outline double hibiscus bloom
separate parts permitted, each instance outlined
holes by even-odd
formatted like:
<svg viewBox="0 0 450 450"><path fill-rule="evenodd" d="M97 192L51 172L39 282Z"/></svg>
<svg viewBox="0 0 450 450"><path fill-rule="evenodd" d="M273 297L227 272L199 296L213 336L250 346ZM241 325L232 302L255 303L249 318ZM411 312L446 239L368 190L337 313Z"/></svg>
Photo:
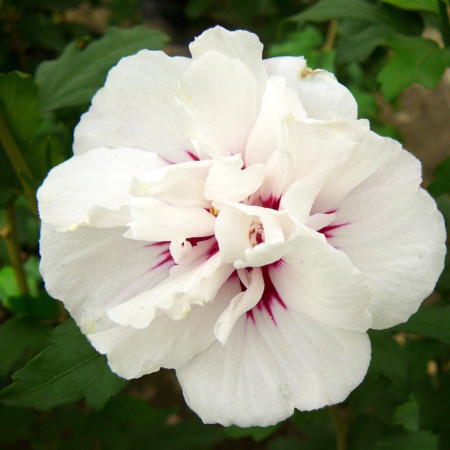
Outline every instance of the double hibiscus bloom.
<svg viewBox="0 0 450 450"><path fill-rule="evenodd" d="M50 172L38 194L41 223L41 270L49 293L62 301L96 349L107 355L110 368L124 378L134 378L165 368L175 368L188 405L208 424L269 425L290 416L295 408L309 410L343 401L364 378L371 358L367 328L383 329L407 320L432 290L443 267L445 234L443 220L430 196L420 187L421 169L419 161L394 140L372 133L366 120L357 120L357 105L351 94L329 72L308 69L304 57L262 60L262 45L255 34L216 27L205 32L190 45L192 59L143 50L118 62L75 130L74 156Z"/></svg>

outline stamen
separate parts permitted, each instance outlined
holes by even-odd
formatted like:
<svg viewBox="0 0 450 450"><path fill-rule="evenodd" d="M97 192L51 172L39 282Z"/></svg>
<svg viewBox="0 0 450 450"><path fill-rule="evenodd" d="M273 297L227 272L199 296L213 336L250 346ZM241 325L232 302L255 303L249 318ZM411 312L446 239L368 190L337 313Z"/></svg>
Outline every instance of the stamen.
<svg viewBox="0 0 450 450"><path fill-rule="evenodd" d="M249 230L249 237L250 243L253 247L264 242L265 240L264 229L263 225L259 222L253 222Z"/></svg>
<svg viewBox="0 0 450 450"><path fill-rule="evenodd" d="M215 217L217 217L220 212L221 211L213 207L212 207L210 208L209 209L210 214L211 214Z"/></svg>

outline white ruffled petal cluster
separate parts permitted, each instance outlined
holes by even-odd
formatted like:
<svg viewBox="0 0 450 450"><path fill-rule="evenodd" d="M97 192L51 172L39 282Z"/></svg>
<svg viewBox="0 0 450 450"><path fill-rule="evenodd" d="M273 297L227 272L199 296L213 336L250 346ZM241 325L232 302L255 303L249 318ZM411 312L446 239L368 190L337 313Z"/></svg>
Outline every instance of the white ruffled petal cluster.
<svg viewBox="0 0 450 450"><path fill-rule="evenodd" d="M236 424L241 426L270 425L290 416L294 409L309 410L340 402L362 381L370 362L370 345L366 332L369 327L383 329L407 320L433 288L443 267L445 234L443 219L431 197L421 187L421 164L396 141L374 134L365 120L357 120L357 106L352 94L327 71L308 69L304 57L262 60L262 45L254 34L215 27L205 32L190 45L192 58L170 58L163 53L144 50L122 60L110 71L105 86L97 94L75 130L74 157L52 170L38 192L41 220L41 270L48 291L62 302L98 351L107 355L111 368L124 378L133 378L165 368L175 368L188 405L207 423Z"/></svg>

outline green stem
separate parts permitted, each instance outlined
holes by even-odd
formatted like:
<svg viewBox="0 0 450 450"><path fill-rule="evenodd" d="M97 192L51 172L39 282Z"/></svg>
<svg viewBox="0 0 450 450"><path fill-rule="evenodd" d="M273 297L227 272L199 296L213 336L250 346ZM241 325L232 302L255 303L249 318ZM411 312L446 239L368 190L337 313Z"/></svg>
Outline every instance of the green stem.
<svg viewBox="0 0 450 450"><path fill-rule="evenodd" d="M448 11L446 3L444 0L437 0L440 12L441 18L441 22L442 34L444 42L447 47L450 46L450 23Z"/></svg>
<svg viewBox="0 0 450 450"><path fill-rule="evenodd" d="M336 436L336 450L347 450L348 423L343 416L343 411L335 405L328 408L331 418L332 423Z"/></svg>
<svg viewBox="0 0 450 450"><path fill-rule="evenodd" d="M326 52L332 50L337 34L338 23L337 19L332 19L329 24L326 37L325 42L322 48L322 52Z"/></svg>
<svg viewBox="0 0 450 450"><path fill-rule="evenodd" d="M26 279L26 276L22 262L21 251L18 239L16 213L13 203L3 209L5 223L5 227L1 231L1 235L4 240L11 263L19 290L21 294L29 295L29 291Z"/></svg>
<svg viewBox="0 0 450 450"><path fill-rule="evenodd" d="M25 160L22 155L11 133L5 118L1 112L0 115L0 141L4 148L10 162L14 169L16 174L22 185L25 193L31 205L32 210L37 216L38 214L35 189L31 185L33 178Z"/></svg>

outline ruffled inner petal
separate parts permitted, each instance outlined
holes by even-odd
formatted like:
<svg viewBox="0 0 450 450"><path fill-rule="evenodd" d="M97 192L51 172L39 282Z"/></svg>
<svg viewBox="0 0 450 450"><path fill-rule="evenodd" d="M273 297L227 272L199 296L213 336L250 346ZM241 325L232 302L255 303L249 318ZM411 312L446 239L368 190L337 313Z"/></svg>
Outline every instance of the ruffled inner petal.
<svg viewBox="0 0 450 450"><path fill-rule="evenodd" d="M40 249L41 258L40 271L45 281L46 290L55 298L61 300L84 333L100 332L112 324L105 310L118 305L135 296L152 288L168 276L171 264L166 255L168 244L162 243L151 244L124 238L125 228L100 229L91 227L82 227L72 232L57 232L50 225L43 223L41 228Z"/></svg>
<svg viewBox="0 0 450 450"><path fill-rule="evenodd" d="M247 66L247 67L257 81L260 89L264 89L265 81L267 77L262 60L263 45L255 34L249 32L244 30L229 31L219 26L217 26L205 31L188 46L194 60L199 58L211 51L216 51L230 58L237 59Z"/></svg>
<svg viewBox="0 0 450 450"><path fill-rule="evenodd" d="M306 114L295 92L286 85L286 81L283 77L272 76L267 80L267 84L262 98L262 102L258 117L248 139L245 152L245 160L248 167L257 163L266 163L277 147L280 138L281 128L281 120L287 117L304 118Z"/></svg>
<svg viewBox="0 0 450 450"><path fill-rule="evenodd" d="M215 217L207 210L200 206L190 207L173 206L169 204L160 202L151 198L133 198L130 202L130 209L132 217L132 221L128 224L129 228L125 236L131 239L135 239L149 241L169 241L180 238L199 237L209 236L214 234L214 229Z"/></svg>
<svg viewBox="0 0 450 450"><path fill-rule="evenodd" d="M146 291L127 301L107 311L111 320L120 325L129 326L140 329L146 327L152 322L156 315L165 312L171 319L178 320L185 318L193 304L203 305L212 301L220 288L233 271L233 266L220 264L220 257L217 253L202 262L197 261L174 267L169 277L150 290Z"/></svg>
<svg viewBox="0 0 450 450"><path fill-rule="evenodd" d="M139 329L115 325L103 332L87 335L91 342L98 352L108 355L108 363L114 372L127 379L136 378L163 368L174 368L183 365L199 353L207 349L216 339L214 333L214 324L229 302L240 290L239 282L236 277L230 277L221 288L215 297L214 301L202 306L194 305L185 319L181 321L175 321L164 315L157 316L147 328ZM195 332L191 330L201 330L201 332Z"/></svg>
<svg viewBox="0 0 450 450"><path fill-rule="evenodd" d="M172 205L185 207L190 206L201 206L206 208L210 206L210 201L206 199L203 194L205 183L209 168L212 164L212 160L206 160L202 161L193 161L177 164L169 165L158 170L149 171L136 176L136 181L133 186L132 193L137 196L148 196L166 201Z"/></svg>
<svg viewBox="0 0 450 450"><path fill-rule="evenodd" d="M265 177L265 167L261 164L256 164L244 169L243 168L244 164L240 155L236 155L232 157L221 159L215 159L210 169L205 183L204 194L207 199L212 200L224 200L238 202L246 199L260 187Z"/></svg>
<svg viewBox="0 0 450 450"><path fill-rule="evenodd" d="M214 328L214 332L217 339L222 345L226 345L229 336L235 324L240 317L255 306L260 300L264 290L264 283L261 269L255 267L251 272L249 284L246 289L235 296L232 299L227 307L220 316L217 321Z"/></svg>
<svg viewBox="0 0 450 450"><path fill-rule="evenodd" d="M264 65L268 75L278 75L283 77L287 80L288 84L297 94L309 118L329 121L343 119L352 121L357 119L357 103L353 96L347 88L339 83L333 74L324 70L312 70L307 67L304 57L279 57L264 60Z"/></svg>
<svg viewBox="0 0 450 450"><path fill-rule="evenodd" d="M244 152L249 133L256 119L258 104L258 83L253 75L242 61L230 58L223 54L211 50L193 61L189 68L182 74L181 79L176 95L190 120L191 126L191 138L196 142L198 147L212 157L221 156L228 156Z"/></svg>
<svg viewBox="0 0 450 450"><path fill-rule="evenodd" d="M308 315L324 325L356 331L366 331L371 325L372 321L369 307L372 296L372 292L366 279L345 254L331 247L325 240L308 236L295 236L290 240L290 244L282 258L281 262L269 270L271 280L280 296L288 308Z"/></svg>
<svg viewBox="0 0 450 450"><path fill-rule="evenodd" d="M39 211L42 221L50 224L59 231L73 230L82 225L105 227L123 226L130 220L130 216L127 205L131 197L130 192L133 177L146 170L158 169L166 165L156 154L129 148L120 148L113 151L106 148L98 148L84 155L73 157L67 161L51 170L37 194L39 205Z"/></svg>

